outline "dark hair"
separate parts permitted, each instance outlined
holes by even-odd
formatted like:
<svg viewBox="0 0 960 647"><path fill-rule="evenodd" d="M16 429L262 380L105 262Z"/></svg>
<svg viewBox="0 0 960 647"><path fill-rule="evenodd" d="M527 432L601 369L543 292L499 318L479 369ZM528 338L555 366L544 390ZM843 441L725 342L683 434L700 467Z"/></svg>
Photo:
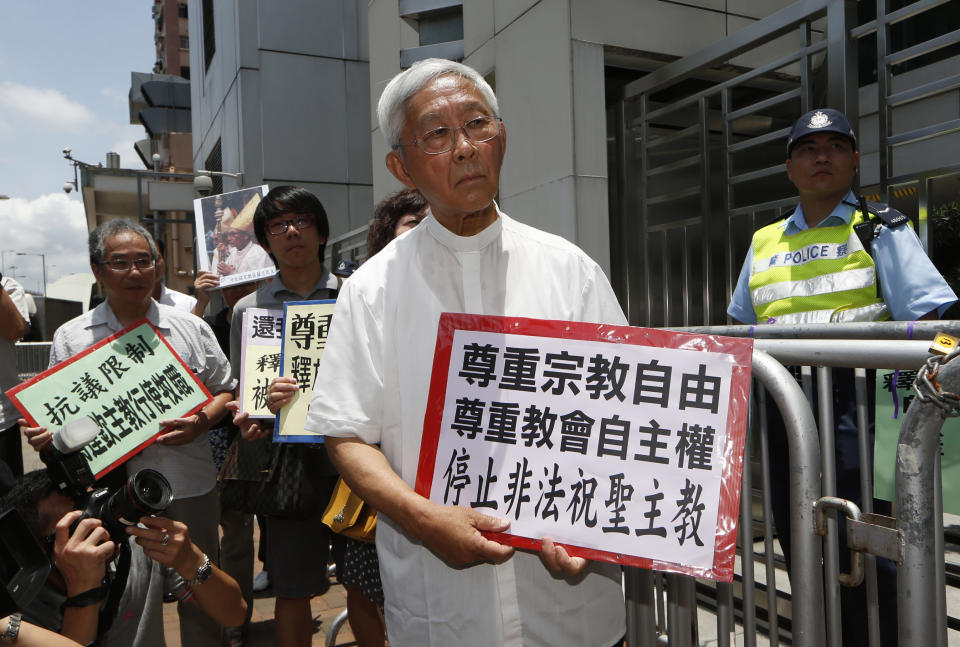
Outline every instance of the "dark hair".
<svg viewBox="0 0 960 647"><path fill-rule="evenodd" d="M268 253L271 259L277 264L276 258L268 248L269 242L266 231L266 223L270 220L289 213L305 215L309 214L314 216L316 227L320 236L323 240L318 250L319 260L323 261L326 241L329 237L329 225L326 213L321 202L315 195L303 188L289 185L283 185L274 188L264 197L258 205L254 214L253 223L254 232L258 242Z"/></svg>
<svg viewBox="0 0 960 647"><path fill-rule="evenodd" d="M20 477L11 489L0 501L0 510L16 509L23 518L34 537L39 538L44 536L51 520L41 518L38 506L40 501L56 491L56 487L49 477L46 469L39 469L27 473Z"/></svg>
<svg viewBox="0 0 960 647"><path fill-rule="evenodd" d="M367 238L367 258L371 257L380 251L395 237L394 233L397 223L404 215L421 213L426 207L428 203L417 189L406 189L389 196L377 205L373 221L370 226Z"/></svg>

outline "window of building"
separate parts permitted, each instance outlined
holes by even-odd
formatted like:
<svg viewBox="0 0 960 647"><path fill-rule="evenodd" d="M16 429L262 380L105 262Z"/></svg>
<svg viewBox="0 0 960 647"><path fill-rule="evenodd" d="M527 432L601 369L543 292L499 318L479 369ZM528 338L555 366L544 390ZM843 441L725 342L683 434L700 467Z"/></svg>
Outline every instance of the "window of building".
<svg viewBox="0 0 960 647"><path fill-rule="evenodd" d="M189 49L189 38L186 36L180 36L179 39L179 45L180 49Z"/></svg>
<svg viewBox="0 0 960 647"><path fill-rule="evenodd" d="M202 0L202 8L203 38L205 69L208 69L215 52L215 38L213 0Z"/></svg>
<svg viewBox="0 0 960 647"><path fill-rule="evenodd" d="M430 57L436 57L454 60L462 60L464 56L463 45L463 4L454 0L400 0L400 10L401 18L418 33L417 47L401 49L400 63L403 70L417 61Z"/></svg>
<svg viewBox="0 0 960 647"><path fill-rule="evenodd" d="M180 76L185 79L190 79L190 67L188 66L181 66L180 71Z"/></svg>
<svg viewBox="0 0 960 647"><path fill-rule="evenodd" d="M458 6L439 10L421 13L418 17L419 45L423 46L454 41L463 40L463 14L462 7Z"/></svg>
<svg viewBox="0 0 960 647"><path fill-rule="evenodd" d="M222 171L221 139L218 139L204 163L204 169L211 171ZM213 190L213 195L223 193L223 180L222 176L215 175L211 175Z"/></svg>
<svg viewBox="0 0 960 647"><path fill-rule="evenodd" d="M178 5L178 16L181 18L188 18L188 6L182 3Z"/></svg>

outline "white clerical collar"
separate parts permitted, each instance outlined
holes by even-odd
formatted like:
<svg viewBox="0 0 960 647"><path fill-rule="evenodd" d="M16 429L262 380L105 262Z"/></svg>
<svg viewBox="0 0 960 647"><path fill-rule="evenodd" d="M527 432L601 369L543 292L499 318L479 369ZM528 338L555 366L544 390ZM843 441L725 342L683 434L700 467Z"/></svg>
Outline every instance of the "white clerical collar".
<svg viewBox="0 0 960 647"><path fill-rule="evenodd" d="M472 236L459 236L450 231L440 223L432 215L421 222L420 227L425 226L431 235L439 242L457 252L465 252L480 251L500 236L503 225L503 215L500 211L498 206L494 203L497 213L497 219L480 232Z"/></svg>

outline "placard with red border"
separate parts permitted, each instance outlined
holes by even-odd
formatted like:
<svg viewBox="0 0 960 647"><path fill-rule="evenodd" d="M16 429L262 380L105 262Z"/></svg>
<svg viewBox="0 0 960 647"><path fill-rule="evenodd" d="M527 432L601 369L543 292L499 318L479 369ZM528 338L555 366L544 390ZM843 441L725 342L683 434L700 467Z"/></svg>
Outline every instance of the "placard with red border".
<svg viewBox="0 0 960 647"><path fill-rule="evenodd" d="M99 478L154 442L158 436L171 429L157 426L158 421L190 416L198 411L212 399L211 394L153 325L144 318L5 392L31 426L42 426L54 431L67 422L89 414L101 428L97 437L81 449L95 477Z"/></svg>
<svg viewBox="0 0 960 647"><path fill-rule="evenodd" d="M539 549L545 536L564 546L571 555L730 582L733 576L745 434L748 417L753 340L631 327L533 319L444 313L440 319L415 491L436 502L464 506L512 521L509 533L484 533L493 539L519 548Z"/></svg>

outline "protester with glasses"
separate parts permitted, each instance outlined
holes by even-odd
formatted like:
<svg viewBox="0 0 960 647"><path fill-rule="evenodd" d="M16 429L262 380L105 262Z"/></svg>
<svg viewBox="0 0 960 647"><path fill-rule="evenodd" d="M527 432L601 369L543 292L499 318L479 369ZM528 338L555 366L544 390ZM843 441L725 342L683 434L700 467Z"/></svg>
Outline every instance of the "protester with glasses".
<svg viewBox="0 0 960 647"><path fill-rule="evenodd" d="M218 560L218 536L219 504L216 488L216 474L209 444L208 429L223 417L235 383L230 376L229 364L209 326L199 318L153 300L157 250L151 234L140 225L127 219L118 219L101 224L88 236L91 267L105 298L103 303L59 327L54 334L50 357L50 367L74 356L105 338L144 318L155 327L214 397L199 413L187 417L161 421L159 426L170 430L158 437L156 442L129 459L126 465L131 472L146 468L157 470L167 478L173 488L174 500L165 514L190 526L193 542L214 561ZM220 644L220 627L193 606L180 604L181 644L216 647ZM30 444L39 450L51 442L53 430L29 426L22 418L19 423Z"/></svg>
<svg viewBox="0 0 960 647"><path fill-rule="evenodd" d="M284 302L331 299L337 296L337 279L322 264L329 228L326 213L320 201L306 189L292 186L279 186L272 189L259 204L253 218L254 231L259 242L276 264L279 273L272 280L234 305L231 327L231 359L234 377L239 378L242 365L241 358L242 316L247 307L281 309ZM291 451L302 452L318 503L316 510L304 518L286 518L264 515L268 537L265 564L275 595L275 644L281 647L309 647L314 628L310 605L311 597L328 591L327 562L330 532L320 519L338 477L321 444L312 448L302 444L291 447ZM268 389L267 398L271 412L275 413L291 401L299 387L292 377L275 378ZM233 420L248 441L268 441L273 432L273 420L251 420L246 413L238 413ZM231 403L231 408L237 410L238 404Z"/></svg>

